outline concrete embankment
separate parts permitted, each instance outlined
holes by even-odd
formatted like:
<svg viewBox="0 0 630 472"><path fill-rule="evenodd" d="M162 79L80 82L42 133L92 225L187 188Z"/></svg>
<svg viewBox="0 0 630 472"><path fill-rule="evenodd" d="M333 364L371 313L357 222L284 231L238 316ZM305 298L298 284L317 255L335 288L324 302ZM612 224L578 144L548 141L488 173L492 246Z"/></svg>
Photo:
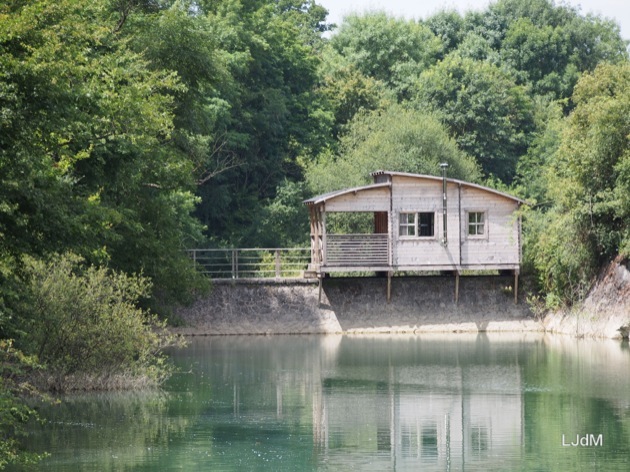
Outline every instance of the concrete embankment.
<svg viewBox="0 0 630 472"><path fill-rule="evenodd" d="M544 331L542 323L536 320L523 299L515 305L512 289L513 277L487 276L460 277L459 302L454 302L455 278L448 276L425 276L421 277L397 277L392 279L391 302L387 302L387 278L324 278L320 303L318 282L282 283L265 282L236 284L228 281L214 284L212 292L189 307L178 309L177 314L185 324L176 330L184 335L266 334L391 333L509 331Z"/></svg>

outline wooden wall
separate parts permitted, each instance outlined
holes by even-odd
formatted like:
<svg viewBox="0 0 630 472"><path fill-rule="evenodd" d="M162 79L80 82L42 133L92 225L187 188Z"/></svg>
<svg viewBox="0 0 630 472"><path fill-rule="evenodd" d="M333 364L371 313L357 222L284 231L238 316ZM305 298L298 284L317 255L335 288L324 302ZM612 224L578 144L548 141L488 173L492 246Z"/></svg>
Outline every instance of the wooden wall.
<svg viewBox="0 0 630 472"><path fill-rule="evenodd" d="M389 211L390 205L389 187L378 188L360 191L355 193L351 192L327 201L325 207L327 212L362 212L385 211Z"/></svg>
<svg viewBox="0 0 630 472"><path fill-rule="evenodd" d="M519 265L520 258L518 221L513 213L517 208L517 203L511 199L469 186L455 183L447 183L447 227L448 245L443 245L443 218L442 181L400 176L393 176L392 195L393 262L402 270L405 266L420 268L427 266L474 266L478 268L498 268L503 265ZM431 238L412 236L399 236L399 216L401 212L435 212L435 236ZM486 212L486 237L472 239L468 237L468 211Z"/></svg>

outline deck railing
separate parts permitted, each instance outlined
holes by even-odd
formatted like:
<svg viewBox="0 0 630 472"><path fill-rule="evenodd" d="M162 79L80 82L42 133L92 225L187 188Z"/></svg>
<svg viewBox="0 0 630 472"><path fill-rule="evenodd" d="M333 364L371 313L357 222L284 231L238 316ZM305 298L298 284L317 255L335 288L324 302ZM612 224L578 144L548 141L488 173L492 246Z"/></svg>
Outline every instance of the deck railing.
<svg viewBox="0 0 630 472"><path fill-rule="evenodd" d="M232 248L230 249L191 249L187 251L197 267L201 272L213 279L243 279L254 278L258 279L269 278L283 279L292 278L302 278L310 262L310 248Z"/></svg>
<svg viewBox="0 0 630 472"><path fill-rule="evenodd" d="M379 233L377 234L366 234L330 235L326 235L326 255L325 266L330 267L383 267L388 266L389 262L388 252L388 235Z"/></svg>

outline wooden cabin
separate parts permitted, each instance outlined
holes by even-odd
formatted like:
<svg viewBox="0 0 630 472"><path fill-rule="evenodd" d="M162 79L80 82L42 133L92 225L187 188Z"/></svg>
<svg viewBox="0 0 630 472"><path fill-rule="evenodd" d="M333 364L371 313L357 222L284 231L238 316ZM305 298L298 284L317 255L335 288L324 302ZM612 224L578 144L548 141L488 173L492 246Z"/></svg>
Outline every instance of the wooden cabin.
<svg viewBox="0 0 630 472"><path fill-rule="evenodd" d="M458 287L461 272L471 270L495 270L512 272L515 277L515 298L521 259L521 222L517 211L524 201L508 194L469 182L442 177L385 171L372 172L373 184L360 187L345 189L317 196L305 201L310 211L311 239L311 263L309 269L320 278L329 273L379 272L388 274L388 282L394 273L407 272L451 271L456 275ZM369 234L333 234L327 230L326 217L332 212L365 212L373 214L374 230Z"/></svg>

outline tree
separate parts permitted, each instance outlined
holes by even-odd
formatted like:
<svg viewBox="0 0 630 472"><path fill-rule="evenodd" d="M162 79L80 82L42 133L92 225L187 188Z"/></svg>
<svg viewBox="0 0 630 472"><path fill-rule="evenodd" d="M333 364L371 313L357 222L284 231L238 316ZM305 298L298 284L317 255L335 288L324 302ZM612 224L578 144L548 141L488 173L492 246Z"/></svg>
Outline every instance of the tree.
<svg viewBox="0 0 630 472"><path fill-rule="evenodd" d="M564 4L555 5L551 0L499 0L482 13L471 13L466 16L464 29L470 33L476 34L486 39L491 48L502 56L504 65L512 68L518 73L514 76L520 84L530 83L532 92L539 94L548 94L555 99L569 99L580 72L593 70L596 65L603 61L616 62L628 57L627 47L628 43L621 38L618 25L612 21L591 15L581 16L578 9Z"/></svg>
<svg viewBox="0 0 630 472"><path fill-rule="evenodd" d="M466 152L476 158L487 176L492 174L508 184L514 178L517 160L526 151L532 126L532 104L525 88L516 84L510 75L498 67L485 61L478 61L453 53L433 67L422 73L417 83L415 103L419 109L427 107L435 111L449 128L461 148Z"/></svg>
<svg viewBox="0 0 630 472"><path fill-rule="evenodd" d="M128 384L135 385L155 385L163 381L168 371L160 354L164 348L172 344L176 338L164 333L165 324L137 306L140 298L149 296L150 282L142 276L131 276L102 267L83 266L81 258L70 253L53 257L47 262L26 258L25 300L24 315L20 321L29 338L20 340L22 345L46 367L43 387L48 390L63 391L77 389L128 388Z"/></svg>
<svg viewBox="0 0 630 472"><path fill-rule="evenodd" d="M132 51L126 39L117 33L119 25L109 12L107 1L95 1L87 5L77 0L25 2L12 1L0 8L5 17L0 38L0 73L5 79L1 84L0 183L0 232L7 236L0 243L0 257L17 265L22 253L40 255L70 249L97 263L107 262L117 269L144 273L154 279L155 294L171 301L190 292L182 285L197 280L181 249L200 236L200 226L190 215L196 200L192 192L191 164L182 153L173 152L171 137L173 129L173 95L184 90L173 71L151 69L142 54Z"/></svg>
<svg viewBox="0 0 630 472"><path fill-rule="evenodd" d="M322 65L320 69L320 78L319 92L325 99L327 106L331 111L333 118L332 135L336 140L343 131L345 127L357 113L384 108L397 100L384 83L371 77L365 76L354 64L347 64L344 58L331 48L325 48Z"/></svg>
<svg viewBox="0 0 630 472"><path fill-rule="evenodd" d="M407 108L400 105L394 105L385 110L362 113L356 116L341 139L339 154L335 156L322 155L319 160L307 169L307 181L312 192L319 193L370 183L370 172L382 169L393 171L439 175L440 171L439 163L448 162L450 176L474 182L480 180L480 173L474 159L462 152L435 115Z"/></svg>
<svg viewBox="0 0 630 472"><path fill-rule="evenodd" d="M408 89L414 78L436 61L442 51L442 43L428 27L411 20L395 19L382 12L374 12L361 15L348 15L339 30L330 40L330 46L344 59L345 63L356 68L365 76L381 81L397 93L399 99L406 98Z"/></svg>
<svg viewBox="0 0 630 472"><path fill-rule="evenodd" d="M464 18L455 10L441 10L426 19L423 23L429 27L436 37L442 41L443 47L443 53L440 60L447 54L457 49L466 35L465 24Z"/></svg>
<svg viewBox="0 0 630 472"><path fill-rule="evenodd" d="M560 144L547 169L548 195L554 205L546 217L550 223L538 238L535 248L536 257L535 262L543 286L554 303L575 301L585 294L598 268L619 254L627 257L630 253L630 201L629 197L630 179L630 62L615 64L601 64L592 73L583 75L576 86L573 98L575 107L562 129Z"/></svg>
<svg viewBox="0 0 630 472"><path fill-rule="evenodd" d="M225 0L217 2L201 2L199 14L204 16L215 32L217 47L226 58L231 81L230 87L215 86L228 111L213 124L215 140L211 144L212 154L222 162L232 162L236 165L201 182L197 192L202 200L197 210L197 216L208 228L207 234L215 244L256 245L255 232L250 231L251 222L258 221L265 206L275 198L277 190L285 179L297 181L302 178L301 160L309 160L319 149L328 145L331 122L330 113L320 104L321 98L315 91L319 59L316 53L322 45L317 39L327 27L323 22L324 11L313 2L286 1L282 2Z"/></svg>

